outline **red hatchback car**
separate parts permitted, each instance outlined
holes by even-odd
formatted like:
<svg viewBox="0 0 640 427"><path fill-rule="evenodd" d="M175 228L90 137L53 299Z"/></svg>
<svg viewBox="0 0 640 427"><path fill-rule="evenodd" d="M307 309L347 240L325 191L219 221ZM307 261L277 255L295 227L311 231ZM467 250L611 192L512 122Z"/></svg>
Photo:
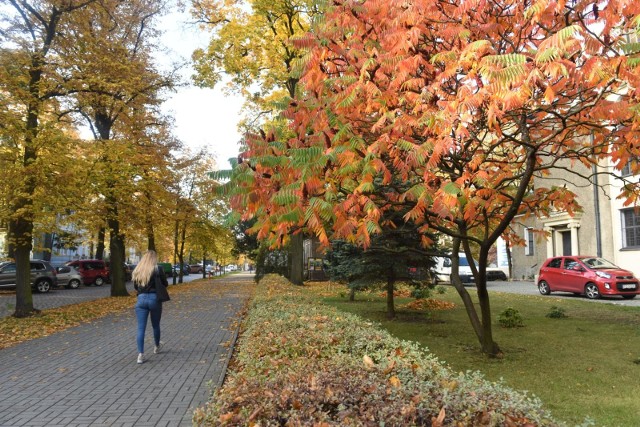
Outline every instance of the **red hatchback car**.
<svg viewBox="0 0 640 427"><path fill-rule="evenodd" d="M84 284L88 286L92 284L96 286L101 286L109 280L109 270L105 261L96 259L92 260L83 260L69 261L64 265L76 267L82 277Z"/></svg>
<svg viewBox="0 0 640 427"><path fill-rule="evenodd" d="M554 291L569 292L579 295L583 294L590 299L595 299L601 296L608 296L619 295L626 299L631 299L640 293L640 284L631 271L622 269L602 258L590 256L560 256L547 259L541 267L537 283L540 294L547 295Z"/></svg>

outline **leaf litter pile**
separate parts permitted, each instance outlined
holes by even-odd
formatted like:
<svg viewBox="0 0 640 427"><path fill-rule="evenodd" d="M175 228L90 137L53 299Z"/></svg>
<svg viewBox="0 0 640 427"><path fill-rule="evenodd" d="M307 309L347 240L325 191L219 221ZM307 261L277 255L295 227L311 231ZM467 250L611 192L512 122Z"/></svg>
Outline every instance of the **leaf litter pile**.
<svg viewBox="0 0 640 427"><path fill-rule="evenodd" d="M374 325L357 317L320 304L308 295L305 287L293 286L280 276L268 275L259 284L256 297L250 307L237 345L233 363L222 388L216 391L208 403L195 411L193 420L196 425L249 426L541 426L558 425L537 399L484 379L479 373L453 373L425 349L412 342L400 341Z"/></svg>

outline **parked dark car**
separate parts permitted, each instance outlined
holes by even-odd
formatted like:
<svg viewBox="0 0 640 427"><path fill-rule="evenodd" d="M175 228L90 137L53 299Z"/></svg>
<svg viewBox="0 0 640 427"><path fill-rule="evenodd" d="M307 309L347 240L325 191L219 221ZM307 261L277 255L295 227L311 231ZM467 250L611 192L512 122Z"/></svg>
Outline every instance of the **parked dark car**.
<svg viewBox="0 0 640 427"><path fill-rule="evenodd" d="M128 270L128 281L132 280L132 277L133 269L134 271L137 265L138 264L127 264Z"/></svg>
<svg viewBox="0 0 640 427"><path fill-rule="evenodd" d="M189 272L193 274L202 274L204 269L202 265L200 264L193 264L189 265Z"/></svg>
<svg viewBox="0 0 640 427"><path fill-rule="evenodd" d="M93 259L91 260L76 260L67 262L65 265L73 266L81 273L84 285L92 285L101 286L109 280L109 270L106 262L102 260Z"/></svg>
<svg viewBox="0 0 640 427"><path fill-rule="evenodd" d="M486 273L488 282L489 281L496 281L498 280L505 281L508 279L506 273L503 271L497 268L487 268Z"/></svg>
<svg viewBox="0 0 640 427"><path fill-rule="evenodd" d="M77 289L82 282L82 277L79 271L75 267L66 265L64 266L56 267L57 279L57 285L72 289Z"/></svg>
<svg viewBox="0 0 640 427"><path fill-rule="evenodd" d="M38 292L43 293L49 292L50 288L57 286L57 276L56 271L49 262L41 260L31 260L30 263L31 273L30 271L32 289ZM5 262L0 265L0 288L16 288L16 262Z"/></svg>
<svg viewBox="0 0 640 427"><path fill-rule="evenodd" d="M189 265L185 264L184 263L182 270L182 274L183 276L188 275L190 274L190 270ZM175 264L173 267L173 274L176 274L174 275L178 276L180 272L180 264Z"/></svg>
<svg viewBox="0 0 640 427"><path fill-rule="evenodd" d="M547 259L541 267L537 283L539 292L544 295L548 295L552 292L558 291L571 292L577 295L584 295L591 300L604 296L619 295L626 299L634 299L640 292L640 284L631 271L623 269L602 258L591 256L560 256Z"/></svg>

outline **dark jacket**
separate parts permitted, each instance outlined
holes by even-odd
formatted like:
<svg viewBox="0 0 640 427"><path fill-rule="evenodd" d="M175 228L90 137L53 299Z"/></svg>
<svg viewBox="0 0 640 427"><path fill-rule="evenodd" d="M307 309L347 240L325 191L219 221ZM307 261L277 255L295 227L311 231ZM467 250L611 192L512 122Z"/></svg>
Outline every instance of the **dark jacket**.
<svg viewBox="0 0 640 427"><path fill-rule="evenodd" d="M152 274L146 287L140 288L137 283L134 282L134 288L138 294L145 293L156 293L156 276L159 276L160 282L166 287L168 287L168 282L164 272L162 268L156 268L153 274Z"/></svg>

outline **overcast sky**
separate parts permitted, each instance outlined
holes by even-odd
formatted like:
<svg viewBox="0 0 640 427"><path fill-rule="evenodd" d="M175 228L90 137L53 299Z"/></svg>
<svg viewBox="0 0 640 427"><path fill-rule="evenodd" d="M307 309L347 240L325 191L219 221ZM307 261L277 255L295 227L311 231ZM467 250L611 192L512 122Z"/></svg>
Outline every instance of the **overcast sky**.
<svg viewBox="0 0 640 427"><path fill-rule="evenodd" d="M238 143L241 137L237 130L242 102L241 97L231 97L223 95L219 87L213 89L201 89L191 85L189 87L181 88L166 101L164 110L174 117L176 126L175 133L178 138L194 150L205 147L215 156L220 169L227 169L231 167L227 159L237 156L239 150ZM175 12L164 17L161 22L161 27L165 32L161 41L173 52L165 59L174 60L189 60L194 49L199 46L206 46L207 35L197 30L189 21L190 17L184 13ZM190 76L194 71L190 69L185 71L185 75Z"/></svg>

